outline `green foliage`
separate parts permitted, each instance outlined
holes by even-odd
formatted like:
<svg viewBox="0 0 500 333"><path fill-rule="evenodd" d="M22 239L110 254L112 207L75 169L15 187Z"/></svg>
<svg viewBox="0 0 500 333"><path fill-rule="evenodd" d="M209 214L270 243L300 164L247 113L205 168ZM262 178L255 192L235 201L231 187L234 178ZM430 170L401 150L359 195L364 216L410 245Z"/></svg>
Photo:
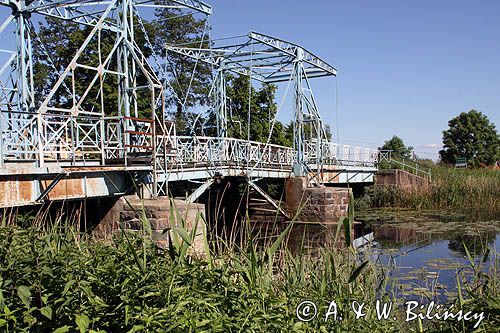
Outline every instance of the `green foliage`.
<svg viewBox="0 0 500 333"><path fill-rule="evenodd" d="M403 140L397 136L393 136L390 140L385 141L383 146L378 148L380 149L378 150L391 150L392 152L392 156L395 158L400 158L409 159L413 157L413 147L406 147L404 144Z"/></svg>
<svg viewBox="0 0 500 333"><path fill-rule="evenodd" d="M72 332L76 331L137 332L153 331L176 332L198 331L221 332L253 331L262 332L317 332L323 324L331 329L337 325L334 321L326 324L319 320L307 325L299 323L295 315L295 306L303 300L312 298L322 305L325 299L337 299L345 310L351 297L366 301L373 296L371 285L364 281L375 276L373 271L364 269L362 274L355 264L342 259L342 253L335 254L325 251L319 261L290 256L280 268L281 273L276 277L276 263L283 260L277 257L286 232L264 253L257 252L253 247L240 254L229 253L217 258L197 259L178 255L189 237L187 231L180 232L182 240L175 247L175 259L143 236L122 234L109 243L78 239L73 232L56 229L49 231L35 228L21 229L12 226L0 228L0 330L10 332ZM379 324L360 321L356 323L352 317L346 315L345 325L361 328ZM145 266L136 263L143 256L148 259ZM344 288L349 279L358 281ZM327 284L320 288L323 278Z"/></svg>
<svg viewBox="0 0 500 333"><path fill-rule="evenodd" d="M168 77L160 77L161 81L167 79L172 90L166 91L166 102L170 115L176 124L176 130L179 135L191 135L190 127L195 116L192 108L208 104L212 77L212 68L205 63L195 61L188 57L170 51L165 60ZM48 18L40 23L40 38L35 40L34 55L36 100L42 102L59 78L59 74L66 68L92 29L60 20ZM251 87L249 78L242 76L236 77L228 76L227 96L230 101L228 107L233 116L229 124L229 135L233 137L247 139L249 129L251 140L267 142L272 120L277 113L277 106L274 100L277 86L266 84L258 89ZM147 59L155 52L161 58L165 57L165 44L180 45L195 48L209 48L208 38L210 29L205 19L200 19L193 15L183 15L178 8L164 8L155 12L155 19L150 22L142 20L153 49L148 44L140 26L136 23L134 32L136 41ZM117 35L103 29L100 34L100 47L95 36L81 56L79 62L91 66L97 66L99 62L98 51L99 46L104 57L111 51ZM118 89L116 77L112 75L103 75L103 89L104 115L116 115L120 107L118 103ZM276 121L270 143L293 146L293 126ZM78 67L75 73L75 92L78 98L83 95L96 73L89 69ZM73 89L68 78L63 86L57 90L52 100L52 104L70 108L73 102L69 92ZM147 89L137 90L136 100L140 117L150 117L150 97ZM94 84L81 108L88 110L100 109L101 95L98 84ZM146 79L138 69L137 86L147 86ZM118 63L114 55L109 66L109 70L118 71ZM251 116L250 129L247 123L249 105ZM212 114L208 122L212 126L216 118ZM164 73L158 69L156 74ZM132 68L131 61L128 67Z"/></svg>
<svg viewBox="0 0 500 333"><path fill-rule="evenodd" d="M374 207L402 207L424 209L456 208L471 211L480 211L485 215L498 216L500 213L500 202L498 199L498 188L500 188L500 172L496 170L482 169L458 169L443 167L434 167L432 170L432 183L428 189L411 191L395 187L374 186L367 188L364 198L360 199L366 205Z"/></svg>
<svg viewBox="0 0 500 333"><path fill-rule="evenodd" d="M175 107L171 113L174 117L178 133L182 135L190 135L188 128L190 115L188 110L197 105L204 105L208 103L208 98L212 77L211 67L207 64L202 62L196 62L190 58L170 51L167 56L167 71L173 74L168 79L174 91L167 91L166 98L167 105ZM210 27L206 25L206 20L198 18L194 15L182 15L181 9L171 8L164 8L155 12L156 19L152 24L154 31L151 40L154 45L157 54L163 57L165 53L165 44L182 45L193 48L208 48Z"/></svg>
<svg viewBox="0 0 500 333"><path fill-rule="evenodd" d="M60 73L67 67L90 32L92 28L48 17L45 21L40 21L39 39L34 39L35 89L37 102L43 101L59 77ZM207 103L211 74L210 67L202 63L196 65L196 75L191 79L196 63L188 58L172 54L168 56L169 70L175 74L168 78L175 93L167 93L166 105L175 106L175 111L171 113L178 121L178 128L181 135L185 129L187 121L187 109L196 105ZM165 43L173 44L188 43L201 39L205 26L205 20L200 20L191 15L179 15L181 10L174 8L167 8L157 11L153 22L142 21L156 54L163 56ZM106 30L100 30L100 46L97 36L93 38L80 57L79 62L86 65L97 67L99 63L99 47L104 60L110 52L116 40L116 34ZM119 110L117 77L106 73L103 77L103 86L104 114L109 115L116 115ZM79 66L75 71L75 93L78 98L82 96L97 72ZM68 89L63 86L57 90L51 103L67 107L72 105L73 101L70 95L72 88L69 79L64 81ZM147 89L137 90L136 100L140 117L150 117L150 95ZM100 97L99 84L94 84L81 108L88 110L95 109L100 110ZM147 59L154 52L148 44L142 30L136 20L134 36L136 42ZM137 69L136 85L141 86L147 85L146 77ZM113 71L119 70L115 55L107 68ZM208 27L205 36L208 41ZM132 68L131 58L128 67ZM206 47L207 41L200 45Z"/></svg>
<svg viewBox="0 0 500 333"><path fill-rule="evenodd" d="M498 271L499 263L497 257L493 258L493 263L489 269L485 266L491 253L490 247L486 246L482 246L482 252L479 260L475 260L471 255L465 243L462 243L464 249L469 263L468 267L457 274L457 284L458 296L454 303L457 308L466 309L475 313L485 313L486 327L483 327L483 331L496 331L500 325L500 315L499 280ZM457 323L456 328L466 332L478 331L480 329L474 330L473 323L462 321ZM473 278L469 278L472 274Z"/></svg>
<svg viewBox="0 0 500 333"><path fill-rule="evenodd" d="M360 265L352 256L353 250L320 249L314 257L306 255L292 255L284 250L284 242L290 227L277 238L269 248L258 251L250 238L247 248L229 250L217 256L208 255L204 258L193 258L185 253L194 238L194 233L186 230L182 222L171 235L177 238L168 249L159 248L147 236L122 232L108 242L93 240L79 234L70 226L56 225L48 230L34 227L25 229L13 226L0 227L0 330L6 332L290 332L329 332L333 331L376 332L418 331L418 323L376 319L374 300L380 297L386 301L394 301L387 292L385 278L381 281L375 265L365 258ZM490 278L480 271L472 283L464 282L459 301L461 306L469 306L476 310L485 310L488 316L481 326L481 330L488 331L498 325L498 320L492 317L498 307L498 280L493 273ZM309 322L300 322L296 316L296 305L307 299L318 305L319 317ZM436 322L428 324L437 331L459 332L462 322ZM341 321L323 320L332 299L337 303ZM353 300L365 304L366 317L356 319L350 307Z"/></svg>
<svg viewBox="0 0 500 333"><path fill-rule="evenodd" d="M93 27L83 26L70 22L52 18L41 21L37 39L34 39L33 55L34 59L34 78L36 101L41 104L59 78L60 74L66 69L91 31ZM86 48L81 54L78 63L95 67L99 66L99 54L97 50L101 49L102 62L112 50L116 39L116 34L106 30L101 30L100 34L93 37ZM116 115L118 111L118 89L116 76L105 73L102 77L102 95L105 115ZM83 96L96 75L96 71L78 66L75 70L75 85L74 89L77 100ZM70 94L73 88L68 77L64 82L62 86L57 89L49 105L56 105L70 108L73 102ZM89 92L81 108L87 110L100 110L101 94L99 87L99 79ZM149 94L145 91L138 92L137 100L140 117L149 117L148 110L150 102ZM146 58L151 55L151 51L147 46L144 35L141 30L137 28L135 38ZM118 67L116 56L113 56L108 66L109 70L117 71ZM138 70L137 79L137 85L146 85L147 81L144 75ZM146 31L151 35L154 27L146 23Z"/></svg>
<svg viewBox="0 0 500 333"><path fill-rule="evenodd" d="M265 84L258 90L250 84L250 78L241 75L236 77L228 76L227 81L228 83L227 94L229 101L229 107L231 115L231 120L228 125L229 136L234 138L247 139L249 130L250 133L250 140L263 142L267 142L272 123L277 111L277 106L275 102L275 93L277 88L275 85ZM293 128L292 124L286 125L276 120L271 137L270 143L288 146L293 146ZM248 123L248 113L250 107L250 123Z"/></svg>
<svg viewBox="0 0 500 333"><path fill-rule="evenodd" d="M442 161L446 163L454 164L457 158L464 157L467 159L467 163L476 167L481 163L491 165L500 159L500 137L495 127L484 114L475 110L462 113L448 122L449 128L443 132L443 141L444 149L439 152Z"/></svg>

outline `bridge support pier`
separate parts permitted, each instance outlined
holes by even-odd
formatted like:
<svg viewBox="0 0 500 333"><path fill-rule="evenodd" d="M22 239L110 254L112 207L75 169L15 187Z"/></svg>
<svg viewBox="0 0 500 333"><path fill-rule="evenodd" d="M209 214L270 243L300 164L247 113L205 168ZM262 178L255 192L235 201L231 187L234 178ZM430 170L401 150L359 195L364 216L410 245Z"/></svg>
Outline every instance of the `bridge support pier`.
<svg viewBox="0 0 500 333"><path fill-rule="evenodd" d="M318 187L312 188L307 186L307 177L294 177L286 180L284 185L285 199L283 206L286 210L288 216L294 219L294 224L287 237L289 249L294 252L303 249L313 251L321 247L336 246L342 246L344 241L343 232L339 234L340 239L336 240L337 229L339 221L342 217L347 216L350 197L352 190L348 188L330 187ZM271 243L274 237L284 231L291 221L291 219L276 213L276 209L264 200L255 199L251 197L249 210L251 227L255 240L260 243ZM354 231L351 227L351 236Z"/></svg>
<svg viewBox="0 0 500 333"><path fill-rule="evenodd" d="M139 198L136 194L122 197L115 201L110 203L112 207L107 210L99 224L94 231L97 235L103 238L111 237L115 233L120 231L121 229L134 232L139 232L143 230L145 222L149 224L152 238L161 246L167 247L168 236L163 230L183 225L179 218L184 219L185 227L189 232L196 227L196 235L193 247L193 254L200 255L204 252L204 240L203 235L206 234L204 221L199 215L203 213L204 208L202 204L192 203L187 203L181 200L172 199L167 197L160 197L152 199Z"/></svg>
<svg viewBox="0 0 500 333"><path fill-rule="evenodd" d="M375 184L379 186L391 188L398 188L406 192L425 192L429 190L431 184L429 179L419 176L403 170L397 169L385 169L383 170L379 170L375 176Z"/></svg>
<svg viewBox="0 0 500 333"><path fill-rule="evenodd" d="M344 240L343 233L340 233L338 241L336 239L337 227L340 219L348 214L349 201L352 191L350 188L328 187L307 187L307 177L295 177L286 180L285 187L286 206L292 217L297 215L297 221L290 235L290 247L292 250L300 246L306 246L314 249L320 246L331 246L335 244L342 244ZM351 228L351 235L354 229Z"/></svg>
<svg viewBox="0 0 500 333"><path fill-rule="evenodd" d="M285 185L286 206L292 217L298 214L298 219L307 222L330 223L337 223L340 218L347 215L349 200L351 189L335 187L307 187L307 177L295 177L286 180Z"/></svg>

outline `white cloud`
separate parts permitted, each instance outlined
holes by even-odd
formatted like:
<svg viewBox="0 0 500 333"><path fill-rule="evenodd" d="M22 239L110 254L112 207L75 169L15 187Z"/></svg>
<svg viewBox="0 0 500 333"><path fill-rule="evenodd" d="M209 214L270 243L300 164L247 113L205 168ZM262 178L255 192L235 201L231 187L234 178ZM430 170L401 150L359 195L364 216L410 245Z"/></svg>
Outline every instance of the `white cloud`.
<svg viewBox="0 0 500 333"><path fill-rule="evenodd" d="M433 143L429 143L431 144L426 144L422 145L422 148L427 148L431 149L434 148L438 148L439 146L440 145Z"/></svg>

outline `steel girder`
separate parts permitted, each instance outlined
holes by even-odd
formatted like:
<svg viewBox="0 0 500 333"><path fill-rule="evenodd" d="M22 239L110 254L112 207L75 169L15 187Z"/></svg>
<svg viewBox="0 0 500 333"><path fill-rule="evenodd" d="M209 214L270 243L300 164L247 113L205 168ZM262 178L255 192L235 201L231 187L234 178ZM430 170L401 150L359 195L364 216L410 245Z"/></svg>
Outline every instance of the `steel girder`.
<svg viewBox="0 0 500 333"><path fill-rule="evenodd" d="M0 5L11 7L15 11L30 14L37 14L69 21L80 24L94 26L106 9L109 4L113 2L109 0L85 0L81 1L71 0L36 0L26 5L26 1L16 0L1 0ZM201 1L195 0L166 0L162 1L144 0L133 0L134 6L140 6L158 8L174 7L179 8L188 8L205 14L210 15L212 11L211 6ZM107 29L117 32L121 29L112 22L107 22L101 27Z"/></svg>
<svg viewBox="0 0 500 333"><path fill-rule="evenodd" d="M88 165L95 160L100 165L105 165L109 159L124 160L126 166L128 157L143 154L152 157L153 179L160 170L167 170L166 165L157 165L159 160L166 164L166 158L158 159L156 154L162 154L175 135L164 122L165 100L163 85L136 42L134 33L138 12L137 7L156 8L183 8L206 14L211 14L211 7L202 1L188 0L155 1L149 0L89 0L85 1L65 0L41 0L28 2L21 0L0 0L0 6L9 7L12 12L0 26L0 34L13 25L16 38L16 49L11 51L0 50L6 57L1 58L0 71L0 167L17 160L35 161L39 168L47 162L57 161L63 163L67 161L73 165ZM35 14L90 27L90 32L67 66L59 74L45 49L47 65L59 76L55 84L47 89L48 94L35 101L32 38L39 38L31 21ZM105 110L103 82L111 79L118 84L118 110L112 110L118 116L107 116L111 110ZM139 93L149 96L149 109L150 119L138 119L138 97ZM112 39L113 47L105 51L102 47L103 34ZM78 91L75 87L83 71L90 77ZM97 61L87 56L97 51ZM146 82L139 85L139 77ZM157 193L156 185L151 192Z"/></svg>
<svg viewBox="0 0 500 333"><path fill-rule="evenodd" d="M308 170L309 159L306 153L306 142L315 142L316 167L320 169L324 161L322 153L322 146L327 140L324 126L313 95L309 79L319 77L337 75L337 70L326 62L301 46L278 38L252 31L242 40L230 45L216 46L207 49L170 45L166 45L167 52L174 52L209 64L217 70L214 96L215 106L217 117L217 125L219 137L225 137L227 133L227 117L224 72L227 71L247 76L263 83L275 83L293 80L295 93L294 122L294 147L296 154L294 169L295 175L300 176L311 174Z"/></svg>
<svg viewBox="0 0 500 333"><path fill-rule="evenodd" d="M301 46L284 40L255 32L252 31L242 40L230 45L214 46L208 49L171 45L166 45L166 51L175 52L191 58L205 62L217 68L223 65L225 70L248 76L263 83L275 83L288 81L293 73L293 65L298 59L299 51L301 60L304 65L304 77L336 76L338 71L326 62Z"/></svg>

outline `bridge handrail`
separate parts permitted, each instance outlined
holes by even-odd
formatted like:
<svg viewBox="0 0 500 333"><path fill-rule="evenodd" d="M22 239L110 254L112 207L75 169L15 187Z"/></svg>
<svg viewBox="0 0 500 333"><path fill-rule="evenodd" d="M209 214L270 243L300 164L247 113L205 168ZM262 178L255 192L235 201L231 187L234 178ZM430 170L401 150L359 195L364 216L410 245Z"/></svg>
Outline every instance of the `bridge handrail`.
<svg viewBox="0 0 500 333"><path fill-rule="evenodd" d="M252 145L260 145L275 148L279 148L288 150L292 150L293 148L285 146L274 144L267 144L263 142L234 138L225 138L222 140L227 141L246 143L244 144L249 143ZM177 139L184 140L191 140L195 139L198 141L221 140L222 138L207 136L177 136Z"/></svg>
<svg viewBox="0 0 500 333"><path fill-rule="evenodd" d="M232 138L202 137L180 136L176 138L176 146L177 152L175 160L178 164L195 163L210 163L231 162L237 165L245 165L255 163L261 166L266 166L284 168L289 168L293 163L294 154L292 148L273 144L266 145L265 143Z"/></svg>
<svg viewBox="0 0 500 333"><path fill-rule="evenodd" d="M355 147L348 145L343 145L332 142L323 142L321 149L321 153L324 164L356 165L373 166L378 162L378 150L367 148ZM310 141L305 145L306 149L304 153L310 163L315 163L317 156L316 145L316 141Z"/></svg>
<svg viewBox="0 0 500 333"><path fill-rule="evenodd" d="M283 165L291 166L295 157L295 153L291 147L233 138L223 138L200 136L178 136L176 139L177 157L177 162L184 163L209 162L206 158L210 156L212 161L220 162L227 161L238 163L250 163L267 164L285 166ZM324 142L321 148L321 156L323 164L375 166L378 161L378 150L358 147L352 147L348 145L341 145L330 142ZM315 142L307 142L305 146L306 148L305 155L310 164L316 163L317 154Z"/></svg>
<svg viewBox="0 0 500 333"><path fill-rule="evenodd" d="M2 153L1 160L11 160L64 159L77 163L90 158L108 160L119 160L124 158L127 164L127 154L144 155L152 154L164 160L163 164L185 164L192 163L212 165L223 163L247 167L291 169L297 154L292 147L234 138L222 138L203 136L175 136L175 126L165 127L157 120L120 116L75 115L64 113L26 113L1 110L0 115L0 144ZM309 165L315 165L319 161L324 165L353 166L375 166L378 154L373 150L330 142L325 142L318 148L314 139L306 142L304 154ZM38 123L42 124L38 131L34 130Z"/></svg>
<svg viewBox="0 0 500 333"><path fill-rule="evenodd" d="M384 161L391 163L395 163L398 167L399 165L403 171L409 171L409 172L426 179L431 182L432 176L431 168L422 164L421 164L416 161L411 161L411 164L403 159L401 161L397 159L392 156L392 150L379 150L379 164Z"/></svg>

